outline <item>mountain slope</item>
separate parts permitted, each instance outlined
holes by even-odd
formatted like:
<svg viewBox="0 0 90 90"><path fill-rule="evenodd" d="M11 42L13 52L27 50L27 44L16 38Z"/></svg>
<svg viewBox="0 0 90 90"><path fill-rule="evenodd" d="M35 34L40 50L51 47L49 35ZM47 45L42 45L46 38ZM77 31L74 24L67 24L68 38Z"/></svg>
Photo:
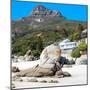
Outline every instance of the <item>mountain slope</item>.
<svg viewBox="0 0 90 90"><path fill-rule="evenodd" d="M83 30L87 28L87 22L85 22L69 20L63 16L62 15L61 13L57 11L53 11L49 9L46 8L46 7L39 5L40 6L36 6L32 11L31 15L27 17L22 18L19 20L10 22L12 23L12 35L11 33L12 39L12 50L13 54L15 54L24 55L28 49L32 49L31 48L30 46L34 46L34 48L35 50L31 50L34 51L36 53L36 48L36 44L39 44L37 39L39 35L42 39L43 45L43 47L49 46L47 45L51 44L55 42L58 42L66 38L69 38L73 33L77 33L81 30L79 30L79 26L80 26L84 29ZM40 55L40 51L38 51L37 52L39 52Z"/></svg>
<svg viewBox="0 0 90 90"><path fill-rule="evenodd" d="M79 24L81 24L85 26L86 28L86 23L85 22L75 21L71 21L66 18L63 16L62 15L59 11L53 11L49 9L48 9L45 7L41 5L39 5L35 7L32 11L31 15L27 17L24 17L19 20L15 21L12 21L12 32L18 32L16 33L20 32L25 32L27 31L26 30L31 30L35 28L35 29L38 28L42 28L43 29L46 25L48 27L50 24L53 28L53 24L55 27L57 25L63 28L64 26L64 29L66 24L72 28L78 27L76 26ZM25 30L25 31L22 31L24 30Z"/></svg>

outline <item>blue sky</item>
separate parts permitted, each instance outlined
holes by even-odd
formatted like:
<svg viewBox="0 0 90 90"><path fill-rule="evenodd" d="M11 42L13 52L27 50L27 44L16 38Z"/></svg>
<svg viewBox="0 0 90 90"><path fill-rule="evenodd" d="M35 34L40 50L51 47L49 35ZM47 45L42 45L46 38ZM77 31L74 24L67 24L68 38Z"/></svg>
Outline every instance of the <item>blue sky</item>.
<svg viewBox="0 0 90 90"><path fill-rule="evenodd" d="M37 6L38 5L43 5L48 8L52 10L57 10L61 12L63 16L64 16L68 19L71 20L86 21L87 21L87 17L88 19L87 14L87 9L88 9L87 5L80 5L66 4L62 4L52 3L48 3L34 2L20 1L12 0L12 10L11 8L12 12L12 20L17 20L23 17L26 17L30 15L33 8Z"/></svg>

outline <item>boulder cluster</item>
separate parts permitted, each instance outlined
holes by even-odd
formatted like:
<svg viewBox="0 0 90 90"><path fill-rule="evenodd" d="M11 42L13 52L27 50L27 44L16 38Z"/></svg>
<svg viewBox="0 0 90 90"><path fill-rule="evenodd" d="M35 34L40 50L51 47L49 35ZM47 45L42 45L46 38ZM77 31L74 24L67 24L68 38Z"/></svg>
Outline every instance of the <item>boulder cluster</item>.
<svg viewBox="0 0 90 90"><path fill-rule="evenodd" d="M12 58L12 62L16 62L27 61L33 61L38 59L31 54L31 50L28 50L24 56L15 56L15 54Z"/></svg>
<svg viewBox="0 0 90 90"><path fill-rule="evenodd" d="M31 68L24 70L21 71L16 74L16 76L21 77L39 77L50 76L63 77L70 76L72 75L67 72L63 72L62 69L62 65L63 67L62 63L58 62L60 61L61 53L61 51L59 47L53 44L45 48L42 52L40 56L40 61L39 59L40 63L39 64Z"/></svg>

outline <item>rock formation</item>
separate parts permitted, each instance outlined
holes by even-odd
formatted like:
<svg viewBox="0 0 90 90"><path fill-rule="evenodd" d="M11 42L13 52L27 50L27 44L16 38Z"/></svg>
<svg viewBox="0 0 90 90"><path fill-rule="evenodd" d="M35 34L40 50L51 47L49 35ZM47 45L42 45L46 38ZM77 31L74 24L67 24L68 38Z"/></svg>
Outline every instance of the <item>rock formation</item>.
<svg viewBox="0 0 90 90"><path fill-rule="evenodd" d="M61 68L62 68L60 62L59 63L61 55L61 51L59 47L53 44L45 48L42 52L40 56L40 61L39 59L40 63L38 65L32 68L26 70L20 71L20 72L16 74L16 76L23 77L25 76L30 77L36 77L51 76L55 76L53 75L58 76L63 75L63 77L66 76L70 76L70 74L66 72L64 73Z"/></svg>
<svg viewBox="0 0 90 90"><path fill-rule="evenodd" d="M39 5L35 7L32 11L32 16L62 16L60 12L58 11L54 11L47 8L41 5Z"/></svg>
<svg viewBox="0 0 90 90"><path fill-rule="evenodd" d="M24 60L27 61L33 61L34 57L32 54L31 50L28 50L24 56Z"/></svg>
<svg viewBox="0 0 90 90"><path fill-rule="evenodd" d="M12 72L16 73L14 72L20 72L19 68L14 66L12 68Z"/></svg>
<svg viewBox="0 0 90 90"><path fill-rule="evenodd" d="M61 51L59 47L53 44L51 45L46 47L42 52L40 56L40 65L41 65L45 64L43 65L48 64L54 64L57 60L58 62L61 56Z"/></svg>

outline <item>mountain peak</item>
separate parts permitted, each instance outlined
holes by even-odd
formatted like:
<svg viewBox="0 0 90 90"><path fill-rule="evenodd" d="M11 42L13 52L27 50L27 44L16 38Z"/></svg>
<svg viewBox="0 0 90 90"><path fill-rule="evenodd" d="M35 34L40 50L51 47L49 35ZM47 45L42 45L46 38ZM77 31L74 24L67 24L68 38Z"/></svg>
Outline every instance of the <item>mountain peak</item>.
<svg viewBox="0 0 90 90"><path fill-rule="evenodd" d="M32 11L32 16L62 16L62 14L58 11L54 11L49 9L42 5L39 5L35 7Z"/></svg>
<svg viewBox="0 0 90 90"><path fill-rule="evenodd" d="M47 8L42 5L38 5L33 9L39 9L37 10L45 9Z"/></svg>

